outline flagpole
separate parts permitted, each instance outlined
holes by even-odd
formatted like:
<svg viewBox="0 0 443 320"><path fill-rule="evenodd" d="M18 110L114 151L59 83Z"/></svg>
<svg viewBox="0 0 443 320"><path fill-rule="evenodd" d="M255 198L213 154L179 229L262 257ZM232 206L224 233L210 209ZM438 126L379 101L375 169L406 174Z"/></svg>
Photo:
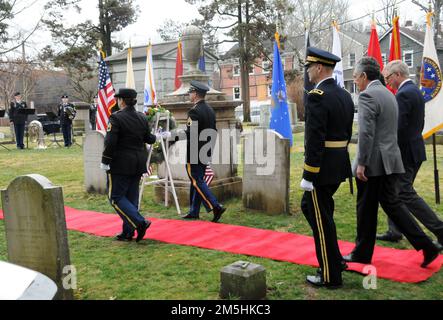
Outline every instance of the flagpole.
<svg viewBox="0 0 443 320"><path fill-rule="evenodd" d="M433 145L434 165L434 172L435 188L436 204L440 204L440 195L439 176L439 172L437 163L437 159L436 140L436 134L433 134Z"/></svg>

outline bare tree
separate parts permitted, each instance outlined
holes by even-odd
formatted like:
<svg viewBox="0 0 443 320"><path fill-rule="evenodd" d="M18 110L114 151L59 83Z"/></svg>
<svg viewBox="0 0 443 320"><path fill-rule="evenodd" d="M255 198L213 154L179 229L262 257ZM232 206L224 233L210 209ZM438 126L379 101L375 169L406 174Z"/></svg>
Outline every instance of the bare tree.
<svg viewBox="0 0 443 320"><path fill-rule="evenodd" d="M290 18L285 28L285 33L290 37L295 37L303 35L306 27L310 32L311 38L315 38L320 46L324 47L327 42L323 41L327 35L326 31L330 30L333 19L339 22L347 21L349 5L348 0L335 0L331 1L327 0L290 0L296 9Z"/></svg>
<svg viewBox="0 0 443 320"><path fill-rule="evenodd" d="M436 42L439 36L440 38L441 33L440 26L441 16L443 4L443 0L432 0L431 3L432 3L432 7L434 11L434 33L435 31L434 38ZM420 7L424 12L428 12L430 8L429 7L429 3L425 3L429 1L424 1L412 0L412 3Z"/></svg>

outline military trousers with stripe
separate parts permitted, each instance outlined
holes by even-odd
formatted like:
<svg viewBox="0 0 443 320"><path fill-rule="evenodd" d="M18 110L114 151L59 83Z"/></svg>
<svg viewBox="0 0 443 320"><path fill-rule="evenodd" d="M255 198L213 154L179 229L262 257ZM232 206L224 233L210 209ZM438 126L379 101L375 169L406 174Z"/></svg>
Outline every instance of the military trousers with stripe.
<svg viewBox="0 0 443 320"><path fill-rule="evenodd" d="M215 197L210 190L204 179L205 172L207 166L202 164L189 164L189 162L186 166L186 170L189 178L191 182L190 191L190 210L189 215L196 217L198 217L200 212L201 205L203 204L205 208L208 213L214 210L214 208L220 209L220 205Z"/></svg>
<svg viewBox="0 0 443 320"><path fill-rule="evenodd" d="M136 228L145 222L145 218L140 214L138 206L139 196L139 187L141 176L132 176L116 175L108 173L108 198L112 206L123 221L123 234L128 236L133 235Z"/></svg>
<svg viewBox="0 0 443 320"><path fill-rule="evenodd" d="M333 196L341 184L333 185L318 186L311 192L305 192L301 203L301 207L303 212L313 231L313 235L315 240L315 246L317 258L320 266L321 274L323 281L328 284L342 284L342 256L340 252L337 240L336 226L333 218L335 206Z"/></svg>

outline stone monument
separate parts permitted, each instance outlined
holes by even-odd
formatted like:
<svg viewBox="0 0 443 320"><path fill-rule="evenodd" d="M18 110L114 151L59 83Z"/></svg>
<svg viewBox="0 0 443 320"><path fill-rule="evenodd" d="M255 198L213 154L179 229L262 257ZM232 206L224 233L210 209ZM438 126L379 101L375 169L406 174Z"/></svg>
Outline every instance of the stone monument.
<svg viewBox="0 0 443 320"><path fill-rule="evenodd" d="M243 160L244 165L243 188L243 203L245 208L263 211L270 214L289 214L290 172L290 141L274 131L262 129L257 129L252 132L245 135Z"/></svg>
<svg viewBox="0 0 443 320"><path fill-rule="evenodd" d="M212 168L215 173L215 178L211 185L211 190L220 202L235 197L240 197L242 190L242 181L237 172L236 141L228 132L236 132L235 108L243 102L236 101L222 93L211 88L207 95L206 100L216 113L217 121L218 137L217 142L219 149L214 156ZM172 113L177 122L179 129L186 129L187 113L193 106L190 100L188 92L192 80L208 83L210 77L199 70L197 66L200 55L203 38L202 31L193 25L185 29L182 36L184 59L189 63L189 68L181 78L182 86L176 91L158 103ZM171 150L170 154L176 154L182 157L180 164L172 166L172 173L179 201L182 206L189 205L189 194L190 182L185 169L186 155L186 142L181 141L175 144ZM163 186L156 186L155 191L157 202L164 202L164 191ZM159 174L160 178L165 178L164 166L160 166Z"/></svg>
<svg viewBox="0 0 443 320"><path fill-rule="evenodd" d="M8 257L10 262L44 274L56 283L58 288L56 299L68 300L73 299L72 289L63 286L65 268L71 266L67 234L62 187L55 187L48 179L39 175L30 175L16 178L9 186L7 190L1 191L5 223Z"/></svg>
<svg viewBox="0 0 443 320"><path fill-rule="evenodd" d="M265 299L267 295L266 274L265 267L248 262L240 261L221 269L221 281L220 296L222 299L239 298L242 300L258 300Z"/></svg>
<svg viewBox="0 0 443 320"><path fill-rule="evenodd" d="M97 131L89 131L84 139L83 145L84 169L84 181L86 192L91 193L106 194L107 190L107 179L106 172L100 169L100 164L102 160L102 155L104 148L104 141L105 137L104 133Z"/></svg>

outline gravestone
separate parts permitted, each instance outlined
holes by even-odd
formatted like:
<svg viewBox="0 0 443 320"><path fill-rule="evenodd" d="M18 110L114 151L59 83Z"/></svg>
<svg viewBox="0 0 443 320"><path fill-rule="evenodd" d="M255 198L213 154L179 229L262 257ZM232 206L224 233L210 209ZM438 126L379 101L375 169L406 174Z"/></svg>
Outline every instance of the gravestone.
<svg viewBox="0 0 443 320"><path fill-rule="evenodd" d="M102 160L102 155L104 148L104 141L105 137L104 133L97 131L89 131L84 139L83 146L84 151L83 155L84 159L84 178L85 188L88 193L106 194L107 180L106 172L100 169L100 164Z"/></svg>
<svg viewBox="0 0 443 320"><path fill-rule="evenodd" d="M8 257L9 262L44 274L56 283L58 288L56 299L68 300L73 299L72 289L64 289L63 283L64 277L64 268L71 266L68 243L62 188L54 186L48 179L39 175L30 175L16 178L9 186L7 190L1 191L5 223Z"/></svg>
<svg viewBox="0 0 443 320"><path fill-rule="evenodd" d="M265 267L248 262L240 261L221 269L221 283L220 296L222 299L239 298L242 300L256 300L265 299L267 294L266 275Z"/></svg>
<svg viewBox="0 0 443 320"><path fill-rule="evenodd" d="M257 129L252 132L245 135L243 153L244 172L243 181L243 204L245 208L263 211L270 214L289 214L290 172L290 141L274 131L261 129Z"/></svg>
<svg viewBox="0 0 443 320"><path fill-rule="evenodd" d="M271 106L269 105L264 105L260 106L260 127L262 128L269 129L271 117Z"/></svg>

